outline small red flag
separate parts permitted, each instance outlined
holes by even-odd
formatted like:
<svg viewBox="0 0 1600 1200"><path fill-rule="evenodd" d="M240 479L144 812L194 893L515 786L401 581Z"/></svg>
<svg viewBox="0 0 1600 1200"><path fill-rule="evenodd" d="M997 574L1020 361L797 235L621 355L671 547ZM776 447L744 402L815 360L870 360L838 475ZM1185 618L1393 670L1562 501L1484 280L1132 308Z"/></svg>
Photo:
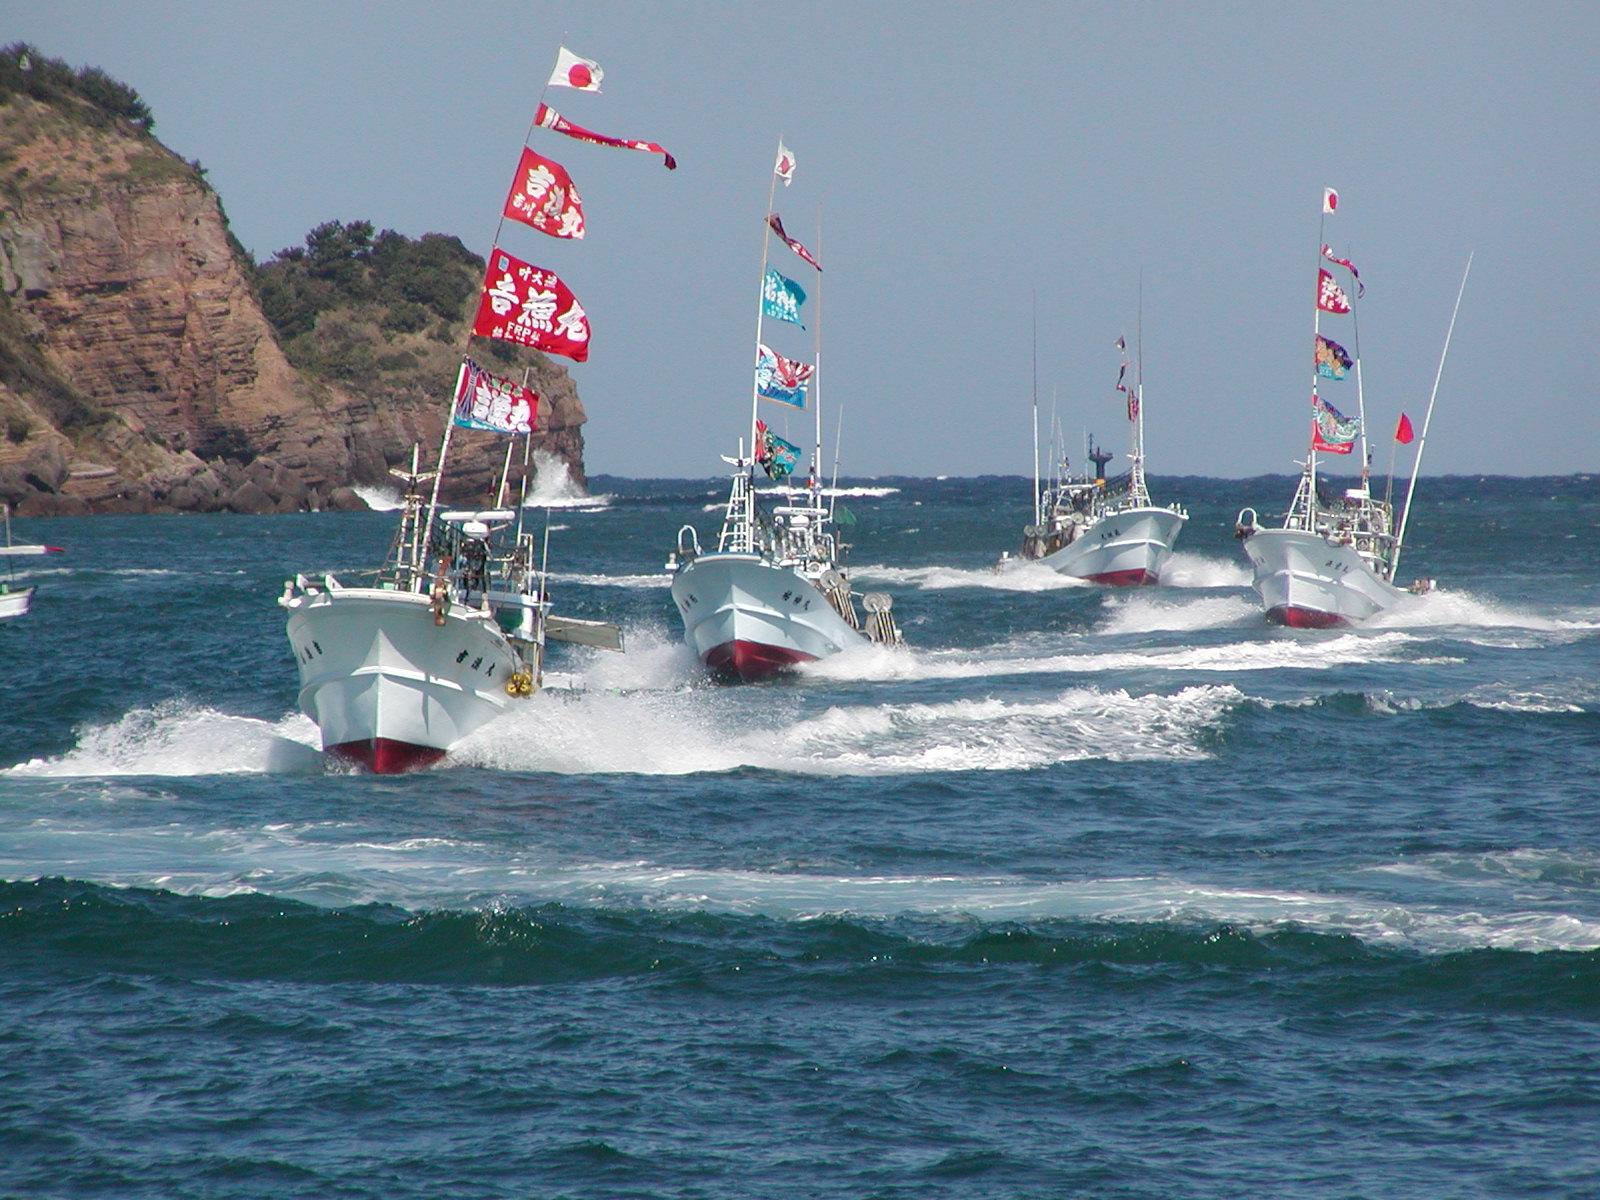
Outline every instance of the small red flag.
<svg viewBox="0 0 1600 1200"><path fill-rule="evenodd" d="M585 312L570 289L555 274L522 261L495 247L490 257L473 328L474 335L500 339L584 362L589 355L590 328Z"/></svg>
<svg viewBox="0 0 1600 1200"><path fill-rule="evenodd" d="M790 249L820 272L822 269L819 262L803 244L787 235L779 214L772 212L767 218L769 227Z"/></svg>
<svg viewBox="0 0 1600 1200"><path fill-rule="evenodd" d="M536 122L540 127L552 130L574 139L600 145L639 151L661 155L667 170L675 170L677 165L673 156L657 143L640 140L618 138L597 133L574 123L541 102L536 112Z"/></svg>
<svg viewBox="0 0 1600 1200"><path fill-rule="evenodd" d="M1395 433L1395 440L1402 444L1408 444L1413 441L1414 433L1412 425L1407 415L1401 412Z"/></svg>
<svg viewBox="0 0 1600 1200"><path fill-rule="evenodd" d="M582 240L585 231L581 197L563 166L525 147L503 210L505 217L531 226L554 237Z"/></svg>
<svg viewBox="0 0 1600 1200"><path fill-rule="evenodd" d="M1319 267L1318 276L1317 307L1323 311L1338 314L1345 314L1351 312L1351 306L1347 296L1327 270Z"/></svg>

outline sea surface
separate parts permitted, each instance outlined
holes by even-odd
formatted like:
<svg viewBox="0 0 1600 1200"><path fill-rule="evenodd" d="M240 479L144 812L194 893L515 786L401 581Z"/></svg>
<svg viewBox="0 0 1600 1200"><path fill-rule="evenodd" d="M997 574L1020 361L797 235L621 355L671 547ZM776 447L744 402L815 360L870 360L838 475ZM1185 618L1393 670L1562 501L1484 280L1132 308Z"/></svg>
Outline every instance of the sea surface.
<svg viewBox="0 0 1600 1200"><path fill-rule="evenodd" d="M550 510L557 608L625 626L627 655L578 650L564 664L586 690L540 693L432 771L378 779L324 763L296 702L296 675L276 598L292 574L373 565L389 543L392 513L19 520L17 536L68 548L24 573L40 588L34 614L0 629L0 1197L1476 1197L1600 1195L1600 479L1424 481L1401 574L1437 577L1441 589L1355 631L1291 631L1265 626L1231 529L1241 505L1281 512L1293 480L1154 479L1154 491L1191 511L1166 586L1105 592L1035 569L993 574L1032 508L1022 479L856 480L846 488L857 586L891 591L910 649L849 652L775 686L710 686L683 647L661 565L682 523L715 537L723 482L595 480L595 499Z"/></svg>

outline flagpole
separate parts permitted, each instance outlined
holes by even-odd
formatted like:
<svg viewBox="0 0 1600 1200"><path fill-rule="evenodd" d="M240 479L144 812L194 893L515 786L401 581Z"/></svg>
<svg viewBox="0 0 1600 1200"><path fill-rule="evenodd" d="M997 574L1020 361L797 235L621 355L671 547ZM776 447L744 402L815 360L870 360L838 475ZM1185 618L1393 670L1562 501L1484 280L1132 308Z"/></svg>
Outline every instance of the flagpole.
<svg viewBox="0 0 1600 1200"><path fill-rule="evenodd" d="M1369 472L1369 452L1364 409L1364 393L1361 354L1359 346L1359 324L1355 302L1351 301L1351 309L1353 340L1355 352L1355 370L1358 401L1358 421L1360 428L1361 484L1363 493L1370 499Z"/></svg>
<svg viewBox="0 0 1600 1200"><path fill-rule="evenodd" d="M1315 515L1317 497L1316 484L1317 457L1315 443L1315 431L1317 427L1319 391L1314 352L1313 365L1311 416L1312 420L1307 462L1309 486L1307 500L1307 528L1313 532L1316 526ZM1322 269L1321 246L1324 242L1327 202L1325 189L1324 201L1320 207L1319 222L1317 269L1319 273ZM1321 304L1314 302L1314 348L1316 337L1320 336Z"/></svg>
<svg viewBox="0 0 1600 1200"><path fill-rule="evenodd" d="M1035 290L1033 294L1032 311L1032 415L1033 437L1033 491L1035 503L1035 527L1043 525L1042 508L1042 498L1040 492L1040 479L1038 417L1037 364L1037 295Z"/></svg>
<svg viewBox="0 0 1600 1200"><path fill-rule="evenodd" d="M1139 272L1138 305L1136 328L1137 343L1136 352L1136 391L1138 406L1135 425L1134 468L1134 481L1137 487L1136 503L1148 503L1144 476L1143 427L1144 423L1142 347L1142 312L1143 270L1142 265Z"/></svg>
<svg viewBox="0 0 1600 1200"><path fill-rule="evenodd" d="M460 391L462 375L466 370L464 362L458 373L456 389L451 394L450 406L447 410L444 429L430 499L427 524L423 534L422 550L419 567L424 566L431 549L433 525L438 506L438 499L444 471L444 466L452 434L455 397ZM548 74L533 115L524 136L525 149L538 121L538 113L543 106L550 84ZM502 202L489 257L491 262L505 223L505 206ZM473 331L469 322L463 353L464 358L470 346ZM560 61L558 48L558 56L551 69Z"/></svg>
<svg viewBox="0 0 1600 1200"><path fill-rule="evenodd" d="M761 266L758 284L757 327L757 356L764 336L764 305L765 281L769 263L771 230L770 223L774 203L777 174L775 166L769 182L769 195L763 227ZM756 447L756 426L758 419L759 388L752 368L751 375L752 398L749 430L751 438L750 474L752 479L757 452ZM778 146L783 146L781 133Z"/></svg>
<svg viewBox="0 0 1600 1200"><path fill-rule="evenodd" d="M1473 253L1469 253L1439 362L1419 440L1405 506L1396 540L1395 549L1391 567L1391 582L1397 569L1421 461L1435 401L1458 312L1473 260Z"/></svg>
<svg viewBox="0 0 1600 1200"><path fill-rule="evenodd" d="M822 274L819 269L816 280L816 293L813 378L811 399L815 409L814 414L815 425L814 476L820 488L821 482L821 463L823 455L823 423L820 404L821 329L823 316L822 301ZM817 254L819 260L823 253L821 207L819 201L817 213L817 230L816 234Z"/></svg>

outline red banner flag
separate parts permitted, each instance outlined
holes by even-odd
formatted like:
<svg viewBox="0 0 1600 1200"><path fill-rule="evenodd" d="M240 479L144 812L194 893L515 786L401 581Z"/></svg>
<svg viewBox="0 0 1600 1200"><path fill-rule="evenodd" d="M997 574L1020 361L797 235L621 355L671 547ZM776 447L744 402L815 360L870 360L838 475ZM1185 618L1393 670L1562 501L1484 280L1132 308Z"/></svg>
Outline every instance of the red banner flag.
<svg viewBox="0 0 1600 1200"><path fill-rule="evenodd" d="M1319 268L1317 307L1323 311L1336 314L1347 314L1352 310L1347 296L1326 269Z"/></svg>
<svg viewBox="0 0 1600 1200"><path fill-rule="evenodd" d="M1401 412L1394 437L1399 444L1410 444L1414 438L1413 426L1407 415Z"/></svg>
<svg viewBox="0 0 1600 1200"><path fill-rule="evenodd" d="M583 239L585 230L581 198L564 167L525 147L503 210L505 217L525 224L558 238Z"/></svg>
<svg viewBox="0 0 1600 1200"><path fill-rule="evenodd" d="M465 359L459 372L452 422L461 427L510 434L530 434L535 427L539 398L533 390L513 381L489 374L471 359Z"/></svg>
<svg viewBox="0 0 1600 1200"><path fill-rule="evenodd" d="M674 157L658 144L646 141L622 139L599 134L571 122L541 102L536 114L536 123L541 127L549 129L575 139L601 145L660 154L668 170L675 170L677 165Z"/></svg>
<svg viewBox="0 0 1600 1200"><path fill-rule="evenodd" d="M775 213L770 213L767 220L770 228L790 249L820 272L822 269L819 262L803 244L787 235L779 215Z"/></svg>
<svg viewBox="0 0 1600 1200"><path fill-rule="evenodd" d="M555 274L519 260L496 247L491 254L473 327L474 335L500 339L584 362L589 355L590 329L586 314L569 288Z"/></svg>

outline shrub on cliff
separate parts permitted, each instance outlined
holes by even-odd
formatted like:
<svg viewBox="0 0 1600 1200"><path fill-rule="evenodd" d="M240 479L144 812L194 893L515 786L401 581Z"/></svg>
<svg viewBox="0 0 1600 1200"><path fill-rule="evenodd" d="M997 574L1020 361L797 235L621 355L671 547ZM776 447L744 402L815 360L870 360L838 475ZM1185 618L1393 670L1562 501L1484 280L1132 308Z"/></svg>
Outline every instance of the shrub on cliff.
<svg viewBox="0 0 1600 1200"><path fill-rule="evenodd" d="M17 42L0 50L0 104L13 94L27 95L58 108L74 109L90 119L121 118L147 133L154 130L153 114L134 89L112 77L98 67L87 66L75 70L62 60L46 57L28 43Z"/></svg>

